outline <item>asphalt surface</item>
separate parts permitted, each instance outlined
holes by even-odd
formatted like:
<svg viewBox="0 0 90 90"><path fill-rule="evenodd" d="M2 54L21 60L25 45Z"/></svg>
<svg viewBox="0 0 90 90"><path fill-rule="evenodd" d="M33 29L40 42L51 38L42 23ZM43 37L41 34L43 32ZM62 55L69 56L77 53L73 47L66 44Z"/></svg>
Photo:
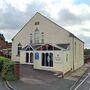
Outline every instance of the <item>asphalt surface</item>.
<svg viewBox="0 0 90 90"><path fill-rule="evenodd" d="M0 90L8 90L5 85L5 84L1 78L0 76Z"/></svg>
<svg viewBox="0 0 90 90"><path fill-rule="evenodd" d="M90 90L90 75L79 87L77 90Z"/></svg>
<svg viewBox="0 0 90 90"><path fill-rule="evenodd" d="M61 79L63 80L57 80L49 83L41 82L40 81L38 82L34 80L32 80L28 81L28 82L20 80L18 81L10 82L11 86L12 86L17 90L70 90L71 85L72 86L74 82L72 81Z"/></svg>
<svg viewBox="0 0 90 90"><path fill-rule="evenodd" d="M71 90L90 90L90 69L89 67L87 71L86 69L86 71L76 84L74 86Z"/></svg>
<svg viewBox="0 0 90 90"><path fill-rule="evenodd" d="M66 80L68 79L63 79L59 78L56 76L51 72L39 70L34 70L34 69L29 66L31 65L27 66L29 65L26 66L24 65L22 66L21 67L21 79L20 80L14 81L9 82L11 86L12 86L17 90L70 90L70 88L75 82L76 81Z"/></svg>

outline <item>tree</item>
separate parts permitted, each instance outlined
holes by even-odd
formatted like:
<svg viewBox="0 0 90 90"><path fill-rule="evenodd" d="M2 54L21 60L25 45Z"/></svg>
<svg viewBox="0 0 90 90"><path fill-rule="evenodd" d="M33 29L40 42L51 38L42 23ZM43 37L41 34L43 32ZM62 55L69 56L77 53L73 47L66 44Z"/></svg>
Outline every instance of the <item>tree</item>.
<svg viewBox="0 0 90 90"><path fill-rule="evenodd" d="M5 39L4 35L0 33L0 39L5 41Z"/></svg>

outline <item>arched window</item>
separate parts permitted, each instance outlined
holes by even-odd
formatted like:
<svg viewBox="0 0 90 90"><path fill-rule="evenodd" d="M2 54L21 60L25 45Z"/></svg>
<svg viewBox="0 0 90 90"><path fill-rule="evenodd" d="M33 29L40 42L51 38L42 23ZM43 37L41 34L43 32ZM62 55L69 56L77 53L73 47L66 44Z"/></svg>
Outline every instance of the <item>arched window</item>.
<svg viewBox="0 0 90 90"><path fill-rule="evenodd" d="M30 34L30 43L34 42L33 41L32 38L32 34Z"/></svg>
<svg viewBox="0 0 90 90"><path fill-rule="evenodd" d="M29 63L29 53L26 53L26 63Z"/></svg>
<svg viewBox="0 0 90 90"><path fill-rule="evenodd" d="M44 43L44 32L42 32L41 35L41 43Z"/></svg>
<svg viewBox="0 0 90 90"><path fill-rule="evenodd" d="M46 54L42 53L42 66L45 66L45 55Z"/></svg>
<svg viewBox="0 0 90 90"><path fill-rule="evenodd" d="M22 46L19 42L18 46L18 50L17 54L19 57L20 53L20 50L22 50Z"/></svg>
<svg viewBox="0 0 90 90"><path fill-rule="evenodd" d="M33 53L30 53L30 63L33 63Z"/></svg>
<svg viewBox="0 0 90 90"><path fill-rule="evenodd" d="M34 33L34 41L35 43L39 43L39 31L37 27Z"/></svg>
<svg viewBox="0 0 90 90"><path fill-rule="evenodd" d="M50 53L50 66L53 67L53 53Z"/></svg>

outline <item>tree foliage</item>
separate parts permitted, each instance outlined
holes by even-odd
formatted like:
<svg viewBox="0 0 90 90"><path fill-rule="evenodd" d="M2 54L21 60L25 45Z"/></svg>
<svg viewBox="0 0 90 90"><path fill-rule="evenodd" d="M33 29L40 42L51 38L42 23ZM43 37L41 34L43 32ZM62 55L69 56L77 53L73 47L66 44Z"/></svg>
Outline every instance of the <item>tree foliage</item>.
<svg viewBox="0 0 90 90"><path fill-rule="evenodd" d="M0 39L5 41L5 39L4 35L0 33Z"/></svg>

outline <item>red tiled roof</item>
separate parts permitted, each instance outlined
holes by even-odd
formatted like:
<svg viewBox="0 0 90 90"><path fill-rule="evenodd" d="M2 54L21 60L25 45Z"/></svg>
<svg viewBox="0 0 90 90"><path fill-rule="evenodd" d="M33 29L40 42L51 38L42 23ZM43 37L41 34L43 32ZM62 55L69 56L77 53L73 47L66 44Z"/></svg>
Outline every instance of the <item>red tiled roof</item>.
<svg viewBox="0 0 90 90"><path fill-rule="evenodd" d="M12 44L7 42L0 39L0 49L4 49L11 48Z"/></svg>

